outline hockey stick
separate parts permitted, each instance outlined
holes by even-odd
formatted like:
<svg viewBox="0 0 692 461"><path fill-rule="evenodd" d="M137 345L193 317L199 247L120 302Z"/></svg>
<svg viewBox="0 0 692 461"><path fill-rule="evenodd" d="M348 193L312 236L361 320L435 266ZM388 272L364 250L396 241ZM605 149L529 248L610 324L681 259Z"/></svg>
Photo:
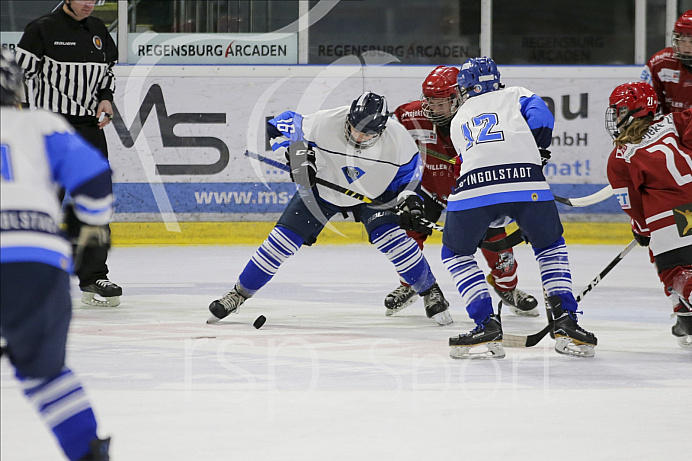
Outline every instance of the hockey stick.
<svg viewBox="0 0 692 461"><path fill-rule="evenodd" d="M613 195L613 191L611 185L606 185L604 188L593 194L587 196L576 198L565 198L557 196L553 196L555 201L569 206L576 207L584 207L599 203Z"/></svg>
<svg viewBox="0 0 692 461"><path fill-rule="evenodd" d="M553 328L554 319L549 319L549 323L540 331L531 335L503 335L503 340L502 344L508 347L532 347L538 344ZM576 297L576 301L579 303L587 293L591 291L595 286L599 284L602 279L637 245L637 241L634 239L593 279Z"/></svg>
<svg viewBox="0 0 692 461"><path fill-rule="evenodd" d="M672 287L668 287L668 291L671 295L674 294L678 296L679 300L683 303L686 308L692 312L692 304L685 299L683 295Z"/></svg>
<svg viewBox="0 0 692 461"><path fill-rule="evenodd" d="M397 214L401 214L403 211L390 207L384 203L370 198L359 193L317 177L315 180L316 183L330 189L371 205L382 207ZM286 164L250 151L246 150L245 155L249 157L260 161L283 171L287 172L291 169ZM443 227L424 218L419 218L420 222L426 227L433 230L442 231Z"/></svg>
<svg viewBox="0 0 692 461"><path fill-rule="evenodd" d="M356 192L320 178L315 178L316 183L330 189L341 193L368 204L382 207L398 215L402 213L400 209L393 208L382 202L375 200ZM507 250L524 241L520 230L516 230L505 238L491 242L483 241L480 247L493 252L501 252ZM290 168L285 164L257 153L246 150L245 154L246 156L267 164L277 169L288 172ZM419 218L420 222L426 227L430 229L442 232L443 227L424 218Z"/></svg>

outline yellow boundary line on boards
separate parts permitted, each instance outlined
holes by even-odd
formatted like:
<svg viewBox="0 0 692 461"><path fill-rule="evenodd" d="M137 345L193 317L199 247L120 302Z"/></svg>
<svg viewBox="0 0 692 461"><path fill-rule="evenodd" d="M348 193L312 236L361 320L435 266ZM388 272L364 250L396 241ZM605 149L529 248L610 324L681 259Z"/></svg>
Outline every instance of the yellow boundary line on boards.
<svg viewBox="0 0 692 461"><path fill-rule="evenodd" d="M274 222L179 222L180 232L172 232L167 230L164 223L145 223L141 222L123 223L111 223L113 246L180 245L260 245L274 226ZM595 222L569 222L564 224L566 244L610 244L624 245L632 239L629 223L617 222L613 223ZM363 244L368 242L367 236L361 223L349 222L336 222L331 224L341 233L328 229L323 230L318 239L318 244L336 245ZM441 243L441 232L434 232L428 240L429 243ZM513 231L517 226L509 225L508 230Z"/></svg>

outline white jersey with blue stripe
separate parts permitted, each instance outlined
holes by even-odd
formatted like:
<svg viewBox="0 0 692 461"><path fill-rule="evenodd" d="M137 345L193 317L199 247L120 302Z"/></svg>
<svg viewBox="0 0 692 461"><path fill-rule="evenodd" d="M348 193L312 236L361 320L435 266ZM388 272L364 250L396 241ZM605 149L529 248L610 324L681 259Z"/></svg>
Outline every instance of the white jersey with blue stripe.
<svg viewBox="0 0 692 461"><path fill-rule="evenodd" d="M72 195L76 214L80 221L90 225L106 225L111 218L113 200L110 168L107 161L91 146L74 132L73 128L61 117L45 110L23 111L10 107L2 107L0 114L1 139L0 186L1 213L0 218L0 263L37 262L49 264L67 271L71 270L71 245L65 240L59 227L61 220L61 205L58 199L59 188L63 187Z"/></svg>
<svg viewBox="0 0 692 461"><path fill-rule="evenodd" d="M499 203L553 200L553 196L543 174L539 149L549 147L554 119L543 100L524 87L510 87L470 98L460 107L451 124L451 139L462 161L460 176L453 193L448 199L448 211L454 211L470 209Z"/></svg>
<svg viewBox="0 0 692 461"><path fill-rule="evenodd" d="M386 191L398 191L414 188L420 180L422 168L417 146L403 126L397 121L391 118L387 121L386 128L373 146L365 149L357 149L347 142L344 133L345 120L350 107L346 106L334 109L319 111L313 114L303 116L292 111L288 111L269 121L270 142L273 150L283 161L287 147L293 142L304 140L314 147L318 177L371 198L378 197ZM348 207L361 204L361 201L317 184L319 195L323 200L340 207Z"/></svg>

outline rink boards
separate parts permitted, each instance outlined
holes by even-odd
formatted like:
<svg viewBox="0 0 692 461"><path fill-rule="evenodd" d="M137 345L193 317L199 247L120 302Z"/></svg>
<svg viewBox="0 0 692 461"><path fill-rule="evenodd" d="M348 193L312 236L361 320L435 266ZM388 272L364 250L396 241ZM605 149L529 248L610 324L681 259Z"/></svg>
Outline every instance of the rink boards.
<svg viewBox="0 0 692 461"><path fill-rule="evenodd" d="M251 160L244 155L247 150L271 156L265 132L266 120L288 109L303 113L349 104L363 90L379 92L388 98L390 110L419 96L421 82L430 70L429 66L363 65L355 58L345 58L330 66L116 66L117 86L113 123L106 128L117 202L114 240L116 244L165 243L239 243L261 241L266 235L266 227L276 220L296 189L286 174ZM589 195L606 185L605 163L613 144L602 126L609 93L618 84L636 79L641 71L637 66L544 67L504 66L500 69L504 84L528 87L543 97L555 115L551 160L544 170L554 194L570 198ZM590 243L611 243L610 235L618 233L626 219L614 199L586 208L559 207L565 221L598 222L619 222L607 226L609 230L596 240L587 227L567 224L567 232ZM343 223L345 233L358 232L359 226ZM181 236L180 228L189 229L190 238ZM161 225L167 233L151 234ZM222 225L230 231L216 232Z"/></svg>
<svg viewBox="0 0 692 461"><path fill-rule="evenodd" d="M165 245L259 245L264 241L274 225L274 221L216 222L168 222L111 223L114 246ZM624 245L632 239L630 227L627 222L563 222L565 239L568 244L601 244ZM368 238L361 223L338 221L332 223L320 233L316 245L351 245L368 243ZM436 232L426 241L430 243L441 243L441 233ZM512 230L514 225L510 225L507 229Z"/></svg>

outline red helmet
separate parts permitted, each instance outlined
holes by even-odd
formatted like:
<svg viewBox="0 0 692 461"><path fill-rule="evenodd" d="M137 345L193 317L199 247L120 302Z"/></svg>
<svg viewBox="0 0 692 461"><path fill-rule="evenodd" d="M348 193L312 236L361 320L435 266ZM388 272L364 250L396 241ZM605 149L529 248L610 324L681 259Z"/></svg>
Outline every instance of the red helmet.
<svg viewBox="0 0 692 461"><path fill-rule="evenodd" d="M453 95L457 86L457 76L459 72L459 68L443 66L442 65L435 68L426 78L422 85L422 91L424 96L432 98L439 98L448 97Z"/></svg>
<svg viewBox="0 0 692 461"><path fill-rule="evenodd" d="M692 10L688 10L684 12L676 22L674 28L674 32L682 34L692 34Z"/></svg>
<svg viewBox="0 0 692 461"><path fill-rule="evenodd" d="M684 64L688 66L692 66L692 10L688 10L682 14L675 24L672 36L672 46L676 58L678 59ZM686 42L685 49L681 51L680 44L681 40Z"/></svg>
<svg viewBox="0 0 692 461"><path fill-rule="evenodd" d="M443 66L438 66L428 75L422 85L422 93L421 98L423 114L434 123L438 125L443 125L449 122L454 116L460 105L461 100L457 82L458 68Z"/></svg>
<svg viewBox="0 0 692 461"><path fill-rule="evenodd" d="M614 139L618 137L620 128L624 127L630 124L633 119L656 114L658 106L657 96L652 86L647 83L641 82L631 82L620 85L614 89L609 98L609 106L606 112L605 121L606 129Z"/></svg>

